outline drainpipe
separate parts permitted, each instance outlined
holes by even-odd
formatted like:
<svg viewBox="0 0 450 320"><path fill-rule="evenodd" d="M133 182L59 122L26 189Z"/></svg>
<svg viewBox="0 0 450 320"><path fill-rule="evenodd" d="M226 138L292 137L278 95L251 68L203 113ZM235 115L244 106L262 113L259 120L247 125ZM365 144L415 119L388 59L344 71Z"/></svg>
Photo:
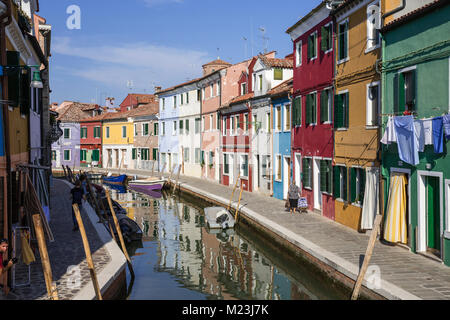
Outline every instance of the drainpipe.
<svg viewBox="0 0 450 320"><path fill-rule="evenodd" d="M271 160L270 164L271 180L271 195L269 196L273 197L274 195L274 181L273 164L272 166L274 159L274 133L272 129L271 131ZM272 120L272 114L274 105L272 104L274 103L270 103L270 117Z"/></svg>

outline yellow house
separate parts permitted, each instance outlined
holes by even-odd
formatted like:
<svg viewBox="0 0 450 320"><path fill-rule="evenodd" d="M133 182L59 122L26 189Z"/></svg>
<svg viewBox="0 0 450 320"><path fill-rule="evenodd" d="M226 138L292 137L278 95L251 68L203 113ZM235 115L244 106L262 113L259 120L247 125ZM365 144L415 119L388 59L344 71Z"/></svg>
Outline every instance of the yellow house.
<svg viewBox="0 0 450 320"><path fill-rule="evenodd" d="M131 111L123 113L112 113L106 116L103 122L103 134L102 151L104 168L114 168L125 169L130 168L132 161L132 150L135 136L134 131L133 120L129 118Z"/></svg>
<svg viewBox="0 0 450 320"><path fill-rule="evenodd" d="M380 11L383 0L348 0L341 5L333 12L336 23L336 63L335 86L335 152L334 183L335 209L335 220L340 223L356 230L364 230L361 225L367 175L379 175L379 118L381 107L381 94L380 75L377 68L377 64L381 58L381 38L375 22L374 13Z"/></svg>

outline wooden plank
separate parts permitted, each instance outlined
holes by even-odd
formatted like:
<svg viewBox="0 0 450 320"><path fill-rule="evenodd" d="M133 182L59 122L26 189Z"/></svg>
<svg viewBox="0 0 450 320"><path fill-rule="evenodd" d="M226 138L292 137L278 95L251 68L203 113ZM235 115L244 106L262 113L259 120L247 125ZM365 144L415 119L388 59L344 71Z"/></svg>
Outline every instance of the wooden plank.
<svg viewBox="0 0 450 320"><path fill-rule="evenodd" d="M371 234L363 263L356 282L351 299L352 300L357 300L359 295L360 290L367 270L368 268L373 251L382 219L382 215L377 215L374 223L374 227Z"/></svg>
<svg viewBox="0 0 450 320"><path fill-rule="evenodd" d="M38 244L41 261L47 290L48 295L50 299L54 300L58 300L58 297L56 289L53 285L52 277L52 273L50 261L45 240L42 224L41 218L39 214L33 214L33 222L37 240Z"/></svg>
<svg viewBox="0 0 450 320"><path fill-rule="evenodd" d="M73 207L78 224L79 230L81 235L87 263L89 269L97 300L102 300L102 297L93 261L89 243L81 216L78 205L73 203Z"/></svg>

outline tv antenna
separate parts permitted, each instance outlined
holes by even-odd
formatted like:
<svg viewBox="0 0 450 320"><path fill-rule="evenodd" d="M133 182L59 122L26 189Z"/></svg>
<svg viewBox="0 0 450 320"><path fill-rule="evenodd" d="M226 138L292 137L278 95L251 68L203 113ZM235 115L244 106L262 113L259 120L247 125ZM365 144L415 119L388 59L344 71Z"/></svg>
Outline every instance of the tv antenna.
<svg viewBox="0 0 450 320"><path fill-rule="evenodd" d="M259 27L260 32L261 30L263 43L264 54L267 53L267 48L268 40L271 38L266 37L266 31L265 27L261 26L262 27Z"/></svg>
<svg viewBox="0 0 450 320"><path fill-rule="evenodd" d="M243 35L242 39L244 42L244 52L245 54L244 59L247 59L248 55L248 39L244 36Z"/></svg>
<svg viewBox="0 0 450 320"><path fill-rule="evenodd" d="M130 91L131 92L134 86L134 81L132 80L128 80L127 82L127 86Z"/></svg>

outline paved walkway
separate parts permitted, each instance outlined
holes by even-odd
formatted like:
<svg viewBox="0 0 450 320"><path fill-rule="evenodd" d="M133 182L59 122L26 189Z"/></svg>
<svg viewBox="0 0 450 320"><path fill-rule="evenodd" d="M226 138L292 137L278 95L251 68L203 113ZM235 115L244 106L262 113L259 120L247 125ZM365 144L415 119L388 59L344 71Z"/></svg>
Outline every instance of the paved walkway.
<svg viewBox="0 0 450 320"><path fill-rule="evenodd" d="M244 192L241 203L243 207L242 212L297 246L351 278L356 279L363 256L368 245L369 235L360 233L314 213L291 215L284 210L284 201L252 193ZM374 291L388 298L395 299L450 299L450 268L440 263L413 253L401 247L387 245L377 242L375 246L370 266L378 266L381 271L381 288ZM201 179L181 176L180 180L181 186L223 203L228 203L232 191L231 188ZM133 170L126 170L127 175L148 176L149 172ZM234 195L236 201L238 196Z"/></svg>
<svg viewBox="0 0 450 320"><path fill-rule="evenodd" d="M76 297L84 287L91 283L90 273L86 261L85 255L80 232L72 232L73 224L71 214L70 188L65 182L55 179L51 188L51 201L52 203L50 225L55 241L53 242L47 242L47 246L53 275L53 280L57 285L58 295L60 300L70 300ZM0 299L15 300L47 300L48 298L38 250L36 250L36 262L31 264L31 286L19 287L10 292L7 297L0 296ZM86 214L85 210L82 211L82 217L93 256L93 260L97 273L100 273L111 260L111 258L104 246L104 241L100 239L97 231ZM72 273L67 273L69 266L79 266L80 269L79 286L68 286L68 281L75 275ZM16 283L25 283L28 279L27 269L22 266L16 270Z"/></svg>

